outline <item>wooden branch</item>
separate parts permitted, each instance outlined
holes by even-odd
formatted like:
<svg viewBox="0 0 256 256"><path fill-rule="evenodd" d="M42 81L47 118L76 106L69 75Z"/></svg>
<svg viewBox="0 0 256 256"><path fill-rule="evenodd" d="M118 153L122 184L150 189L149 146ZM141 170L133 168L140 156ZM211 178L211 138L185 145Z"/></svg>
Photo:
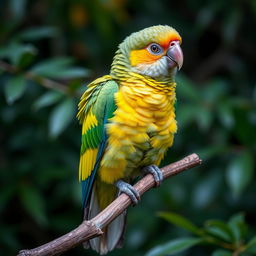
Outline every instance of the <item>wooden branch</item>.
<svg viewBox="0 0 256 256"><path fill-rule="evenodd" d="M48 243L33 249L29 250L23 250L19 252L18 256L50 256L60 254L90 239L103 234L102 229L106 226L119 215L128 208L128 206L132 203L129 197L125 194L121 194L118 198L115 199L112 203L96 216L92 219L87 221L83 221L77 228L66 234ZM186 157L181 160L166 166L161 169L162 170L164 179L166 179L171 176L173 176L183 171L198 165L201 164L201 160L198 155L194 153ZM133 187L139 192L140 196L150 189L154 187L155 183L153 176L150 173L136 183Z"/></svg>

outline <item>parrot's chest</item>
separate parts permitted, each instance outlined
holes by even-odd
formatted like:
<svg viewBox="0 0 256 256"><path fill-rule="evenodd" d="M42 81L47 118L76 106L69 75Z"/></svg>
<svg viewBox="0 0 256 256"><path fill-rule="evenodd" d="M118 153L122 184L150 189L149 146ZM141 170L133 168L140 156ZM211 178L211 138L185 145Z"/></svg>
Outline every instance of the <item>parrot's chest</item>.
<svg viewBox="0 0 256 256"><path fill-rule="evenodd" d="M139 94L131 96L126 90L123 94L121 90L116 96L117 109L107 126L107 130L109 141L105 156L115 165L124 166L123 171L123 177L136 176L137 172L141 167L153 164L158 165L164 156L165 151L173 144L173 136L177 129L174 109L175 95L161 94L153 94L146 90L143 95Z"/></svg>

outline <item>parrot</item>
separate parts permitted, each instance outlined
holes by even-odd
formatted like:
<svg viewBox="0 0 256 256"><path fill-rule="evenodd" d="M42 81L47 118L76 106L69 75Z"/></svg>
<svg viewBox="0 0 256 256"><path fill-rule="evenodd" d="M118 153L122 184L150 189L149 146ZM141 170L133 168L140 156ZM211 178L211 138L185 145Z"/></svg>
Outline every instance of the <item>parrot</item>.
<svg viewBox="0 0 256 256"><path fill-rule="evenodd" d="M79 170L79 179L82 188L83 216L85 220L91 219L109 205L119 194L124 193L128 195L134 205L140 200L140 195L131 184L136 178L149 173L153 175L156 187L160 185L163 179L162 171L158 167L168 148L172 146L174 137L177 130L177 123L175 117L176 87L175 78L177 71L181 69L183 62L183 53L181 49L181 36L173 27L166 25L155 25L133 33L127 37L119 45L112 62L109 74L96 79L88 85L79 102L77 117L82 127L82 133ZM102 256L115 248L122 248L126 218L126 212L124 212L103 229L103 234L84 243L84 247L93 249Z"/></svg>

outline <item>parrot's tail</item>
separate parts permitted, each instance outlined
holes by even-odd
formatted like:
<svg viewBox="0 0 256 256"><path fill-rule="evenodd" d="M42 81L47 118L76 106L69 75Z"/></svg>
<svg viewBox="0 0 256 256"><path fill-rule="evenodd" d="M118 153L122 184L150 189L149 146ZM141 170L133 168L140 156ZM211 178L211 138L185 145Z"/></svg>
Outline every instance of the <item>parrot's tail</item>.
<svg viewBox="0 0 256 256"><path fill-rule="evenodd" d="M89 248L93 249L94 250L98 253L102 255L106 254L110 251L111 251L115 248L121 248L123 244L123 238L126 220L126 211L125 211L115 219L106 227L102 230L104 234L99 237L94 238L83 244L84 248L88 249ZM96 185L94 183L92 190L91 196L87 206L84 211L84 219L89 220L96 216L101 210L101 209L99 205L99 201L95 188Z"/></svg>

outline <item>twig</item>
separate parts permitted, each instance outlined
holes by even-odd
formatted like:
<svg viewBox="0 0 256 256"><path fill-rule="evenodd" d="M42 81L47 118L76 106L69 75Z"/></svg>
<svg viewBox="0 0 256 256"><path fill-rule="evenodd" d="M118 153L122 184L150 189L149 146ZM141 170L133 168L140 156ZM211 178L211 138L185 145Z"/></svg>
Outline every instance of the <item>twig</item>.
<svg viewBox="0 0 256 256"><path fill-rule="evenodd" d="M101 229L102 229L106 226L119 215L128 208L129 205L131 205L131 200L126 194L122 194L112 202L112 203L96 216L92 219L88 221L83 221L82 224L75 229L68 233L48 243L33 249L29 250L23 250L19 252L18 256L50 256L60 254L94 237L99 236L103 233ZM171 176L173 176L183 171L198 165L201 164L201 160L198 155L194 153L186 157L181 160L164 167L162 169L164 180ZM154 187L155 183L152 175L148 174L135 184L134 187L139 193L141 195L150 189Z"/></svg>
<svg viewBox="0 0 256 256"><path fill-rule="evenodd" d="M24 73L23 74L26 79L34 81L43 86L49 89L53 89L66 94L70 94L69 88L65 85L61 83L45 78L37 75L31 72L28 71ZM0 69L1 69L9 73L14 74L18 73L19 71L17 68L1 60L0 61Z"/></svg>

